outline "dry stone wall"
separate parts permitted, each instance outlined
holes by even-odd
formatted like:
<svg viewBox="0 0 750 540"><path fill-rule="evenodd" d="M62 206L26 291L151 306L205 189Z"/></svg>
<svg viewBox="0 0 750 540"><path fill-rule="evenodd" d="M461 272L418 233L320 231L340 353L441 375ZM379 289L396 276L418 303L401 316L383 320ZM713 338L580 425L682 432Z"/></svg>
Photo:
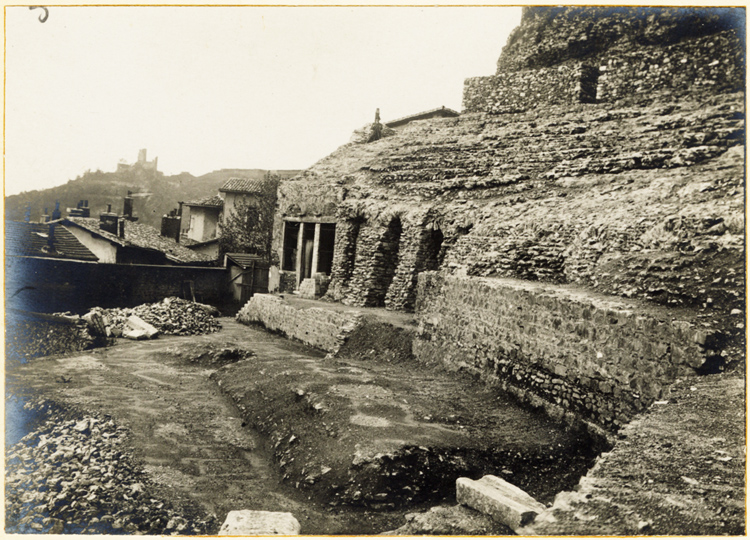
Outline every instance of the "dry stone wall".
<svg viewBox="0 0 750 540"><path fill-rule="evenodd" d="M745 18L745 8L599 7L557 7L535 6L524 8L521 24L513 31L497 63L497 72L546 68L573 60L580 61L605 58L611 51L653 46L668 46L687 40L733 30L744 40Z"/></svg>
<svg viewBox="0 0 750 540"><path fill-rule="evenodd" d="M494 76L469 78L464 82L463 113L480 112L498 114L516 112L546 104L561 103L590 103L595 101L597 93L597 81L599 72L596 67L576 63L552 68L502 73Z"/></svg>
<svg viewBox="0 0 750 540"><path fill-rule="evenodd" d="M278 296L264 294L255 294L237 314L236 319L243 324L260 324L272 331L281 333L286 336L321 350L335 353L345 341L349 334L361 324L362 315L354 311L340 311L317 308L302 308L291 305Z"/></svg>
<svg viewBox="0 0 750 540"><path fill-rule="evenodd" d="M648 95L654 92L669 91L675 94L735 91L744 87L744 14L737 9L611 8L554 8L538 7L525 9L522 23L513 33L499 61L496 76L471 78L465 81L463 109L465 113L478 112L505 114L557 103L587 103L613 101L627 96Z"/></svg>
<svg viewBox="0 0 750 540"><path fill-rule="evenodd" d="M646 94L656 91L669 90L677 96L690 91L697 92L735 91L742 88L745 81L742 44L734 31L728 31L665 47L650 46L624 52L616 52L610 56L602 58L596 94L596 101L612 101L629 95Z"/></svg>
<svg viewBox="0 0 750 540"><path fill-rule="evenodd" d="M540 399L605 429L613 429L626 423L632 416L663 396L666 387L679 377L693 374L718 354L723 335L707 330L690 318L681 319L663 309L589 293L567 287L535 284L517 280L472 278L425 272L420 275L417 304L419 327L413 348L415 356L424 362L440 362L452 369L466 369L489 381L496 382L532 400Z"/></svg>

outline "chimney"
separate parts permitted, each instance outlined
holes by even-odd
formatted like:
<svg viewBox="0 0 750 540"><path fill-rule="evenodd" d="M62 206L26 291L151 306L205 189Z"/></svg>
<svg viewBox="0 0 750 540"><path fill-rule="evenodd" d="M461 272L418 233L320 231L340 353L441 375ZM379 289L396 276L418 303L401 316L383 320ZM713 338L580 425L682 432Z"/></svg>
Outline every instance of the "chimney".
<svg viewBox="0 0 750 540"><path fill-rule="evenodd" d="M123 215L126 219L132 218L133 210L133 198L131 197L132 193L131 191L128 191L126 197L124 198Z"/></svg>
<svg viewBox="0 0 750 540"><path fill-rule="evenodd" d="M58 199L55 203L55 208L52 214L52 220L55 221L61 219L60 202Z"/></svg>
<svg viewBox="0 0 750 540"><path fill-rule="evenodd" d="M172 239L179 243L181 223L181 216L177 214L177 210L172 210L169 215L163 215L161 223L161 236Z"/></svg>
<svg viewBox="0 0 750 540"><path fill-rule="evenodd" d="M88 207L88 201L80 200L77 204L76 208L72 209L68 208L69 216L72 217L86 217L86 218L90 217L90 210Z"/></svg>
<svg viewBox="0 0 750 540"><path fill-rule="evenodd" d="M47 209L45 206L43 215L40 218L40 223L45 223L50 221L50 217L48 211L48 207Z"/></svg>
<svg viewBox="0 0 750 540"><path fill-rule="evenodd" d="M117 233L119 237L124 239L125 235L125 224L126 220L124 219L119 219L117 223Z"/></svg>
<svg viewBox="0 0 750 540"><path fill-rule="evenodd" d="M114 235L118 235L118 218L117 214L111 212L111 204L107 204L107 212L101 213L100 218L99 228L104 231Z"/></svg>

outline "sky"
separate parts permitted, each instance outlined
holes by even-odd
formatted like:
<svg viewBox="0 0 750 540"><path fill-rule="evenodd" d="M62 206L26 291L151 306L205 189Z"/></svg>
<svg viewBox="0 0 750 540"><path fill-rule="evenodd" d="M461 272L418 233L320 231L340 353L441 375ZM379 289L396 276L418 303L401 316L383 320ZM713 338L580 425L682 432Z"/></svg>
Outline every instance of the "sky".
<svg viewBox="0 0 750 540"><path fill-rule="evenodd" d="M520 23L520 7L50 7L47 21L40 23L41 9L6 7L5 166L5 195L58 186L90 170L114 171L119 161L135 162L140 148L148 149L148 159L158 156L158 169L168 175L187 171L197 176L222 168L305 169L348 141L353 131L372 121L377 107L384 121L443 106L460 111L463 82L468 77L494 75L497 59L512 29Z"/></svg>

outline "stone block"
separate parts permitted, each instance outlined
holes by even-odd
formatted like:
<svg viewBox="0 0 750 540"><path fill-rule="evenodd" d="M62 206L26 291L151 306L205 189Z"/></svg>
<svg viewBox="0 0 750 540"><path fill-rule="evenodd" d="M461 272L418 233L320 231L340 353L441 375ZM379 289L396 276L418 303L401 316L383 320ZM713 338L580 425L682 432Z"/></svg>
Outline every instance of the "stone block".
<svg viewBox="0 0 750 540"><path fill-rule="evenodd" d="M158 336L159 330L136 315L131 315L127 319L123 329L123 337L135 340L148 339L152 339Z"/></svg>
<svg viewBox="0 0 750 540"><path fill-rule="evenodd" d="M476 481L466 478L460 478L456 480L457 500L460 504L468 506L486 514L515 531L532 522L537 514L545 510L545 506L540 503L521 489L497 477L491 475L487 475Z"/></svg>
<svg viewBox="0 0 750 540"><path fill-rule="evenodd" d="M280 535L300 535L300 524L292 514L287 512L277 512L242 510L229 512L218 534L220 536L257 536Z"/></svg>

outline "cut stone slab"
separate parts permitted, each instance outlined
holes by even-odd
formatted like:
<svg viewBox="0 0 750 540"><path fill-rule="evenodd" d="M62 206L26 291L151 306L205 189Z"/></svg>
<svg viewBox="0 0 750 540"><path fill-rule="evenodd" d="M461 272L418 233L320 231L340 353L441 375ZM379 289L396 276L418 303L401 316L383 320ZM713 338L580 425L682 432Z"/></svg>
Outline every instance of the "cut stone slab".
<svg viewBox="0 0 750 540"><path fill-rule="evenodd" d="M252 536L275 535L300 535L300 524L292 514L287 512L277 512L242 510L229 512L219 532L219 536Z"/></svg>
<svg viewBox="0 0 750 540"><path fill-rule="evenodd" d="M152 339L157 337L159 330L139 317L135 315L131 315L127 319L123 329L123 337L136 340L147 339Z"/></svg>
<svg viewBox="0 0 750 540"><path fill-rule="evenodd" d="M515 531L532 522L536 516L547 508L518 487L495 476L487 475L476 481L466 478L458 478L456 482L457 498L458 502L486 514Z"/></svg>

